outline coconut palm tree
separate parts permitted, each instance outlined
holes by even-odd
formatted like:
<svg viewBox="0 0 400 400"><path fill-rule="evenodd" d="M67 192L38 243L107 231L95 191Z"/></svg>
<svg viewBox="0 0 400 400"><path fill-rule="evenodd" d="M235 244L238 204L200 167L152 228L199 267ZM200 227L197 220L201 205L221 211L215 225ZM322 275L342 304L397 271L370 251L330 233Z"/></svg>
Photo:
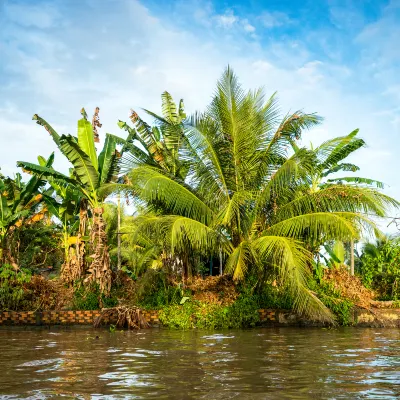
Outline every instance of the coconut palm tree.
<svg viewBox="0 0 400 400"><path fill-rule="evenodd" d="M346 162L346 158L353 154L356 151L365 146L364 140L358 137L359 130L357 129L345 136L337 137L324 142L319 146L315 148L312 145L310 150L314 157L314 161L309 171L309 175L307 178L307 186L311 194L323 189L325 194L331 192L332 186L336 192L339 188L341 196L352 195L348 192L352 189L347 185L356 186L360 189L365 188L363 195L368 196L368 188L375 188L382 189L384 186L382 182L358 176L350 176L338 177L336 174L340 172L357 172L360 168L352 163ZM349 241L350 249L350 272L354 276L354 237ZM319 247L320 243L316 243L312 250L316 255L319 251ZM292 142L292 147L295 152L300 151L296 143Z"/></svg>
<svg viewBox="0 0 400 400"><path fill-rule="evenodd" d="M280 119L275 95L266 100L262 90L244 92L232 70L228 68L218 83L212 102L203 113L196 113L186 121L178 152L178 158L188 163L189 169L183 178L149 163L139 163L129 174L132 192L151 214L142 216L136 222L144 235L156 232L164 237L170 254L177 255L183 264L188 264L188 253L197 252L212 256L222 251L225 259L225 272L231 273L236 280L241 280L249 273L256 274L262 283L268 274L277 275L279 281L296 299L295 306L297 310L319 319L331 319L329 312L307 287L307 277L312 257L308 242L322 242L333 239L346 240L359 236L364 229L375 230L375 225L363 212L382 216L388 206L399 205L396 201L373 189L335 185L323 190L311 192L305 188L316 157L308 149L298 149L293 155L288 154L291 144L302 135L303 130L317 125L321 120L318 116L297 111Z"/></svg>
<svg viewBox="0 0 400 400"><path fill-rule="evenodd" d="M314 154L315 158L312 168L309 175L310 191L316 191L333 184L352 184L374 186L377 188L382 189L384 186L382 182L363 177L351 176L338 177L332 175L342 171L345 172L357 172L360 168L356 165L352 163L346 162L346 158L350 156L356 151L365 146L365 141L358 137L359 129L356 129L346 136L336 137L324 142L319 146L315 148L311 145L310 151ZM300 150L296 143L292 142L292 146L295 152Z"/></svg>
<svg viewBox="0 0 400 400"><path fill-rule="evenodd" d="M161 169L168 173L181 179L185 179L189 166L187 161L178 153L182 148L184 140L184 123L186 116L184 109L184 101L181 99L178 107L172 97L167 91L161 94L162 106L162 116L145 109L144 110L148 115L154 119L155 125L151 128L135 111L131 110L130 119L133 125L133 128L123 121L117 122L120 128L126 130L132 140L136 140L140 143L141 147L129 145L125 146L125 158L122 163L127 171L136 165L145 163Z"/></svg>

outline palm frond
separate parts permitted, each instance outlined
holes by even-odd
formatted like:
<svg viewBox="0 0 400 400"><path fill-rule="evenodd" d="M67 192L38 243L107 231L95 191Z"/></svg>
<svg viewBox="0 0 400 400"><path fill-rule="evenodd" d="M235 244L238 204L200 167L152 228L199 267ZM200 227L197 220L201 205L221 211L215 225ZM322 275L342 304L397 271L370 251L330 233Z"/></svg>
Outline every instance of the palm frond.
<svg viewBox="0 0 400 400"><path fill-rule="evenodd" d="M338 177L340 178L328 179L327 182L332 183L343 184L343 182L349 183L353 183L358 185L360 184L372 186L376 186L379 190L384 188L384 184L383 182L367 178L357 177Z"/></svg>
<svg viewBox="0 0 400 400"><path fill-rule="evenodd" d="M148 202L158 201L163 203L172 214L181 215L209 224L213 217L213 212L204 202L191 191L181 183L178 182L154 168L143 166L132 170L130 177L138 188L138 192L139 197Z"/></svg>
<svg viewBox="0 0 400 400"><path fill-rule="evenodd" d="M273 236L264 236L253 242L252 245L256 253L267 262L271 265L277 266L281 282L286 286L295 300L295 309L299 312L313 319L328 322L332 322L334 318L331 313L323 304L307 287L306 278L309 273L308 263L312 260L311 255L303 246L301 242L287 237Z"/></svg>

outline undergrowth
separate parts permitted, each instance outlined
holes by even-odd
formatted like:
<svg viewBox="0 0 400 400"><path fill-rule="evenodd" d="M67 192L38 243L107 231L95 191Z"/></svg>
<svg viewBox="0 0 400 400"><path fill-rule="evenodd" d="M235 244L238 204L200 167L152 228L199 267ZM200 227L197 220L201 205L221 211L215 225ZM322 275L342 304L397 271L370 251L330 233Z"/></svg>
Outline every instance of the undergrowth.
<svg viewBox="0 0 400 400"><path fill-rule="evenodd" d="M207 329L236 328L241 328L252 327L259 323L260 319L258 311L258 304L255 298L240 296L231 306L224 306L217 304L210 304L197 301L187 301L181 305L171 305L165 306L159 310L159 318L161 323L169 328L182 329L188 329L192 328Z"/></svg>

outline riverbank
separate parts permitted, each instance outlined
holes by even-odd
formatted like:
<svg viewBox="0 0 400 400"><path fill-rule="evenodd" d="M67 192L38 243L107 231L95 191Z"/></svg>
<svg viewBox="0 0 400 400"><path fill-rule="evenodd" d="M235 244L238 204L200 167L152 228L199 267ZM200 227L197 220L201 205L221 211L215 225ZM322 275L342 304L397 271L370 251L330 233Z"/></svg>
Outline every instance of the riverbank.
<svg viewBox="0 0 400 400"><path fill-rule="evenodd" d="M90 310L76 311L36 311L16 312L12 311L0 312L0 327L13 326L74 326L76 325L89 326L93 325L95 320L101 315L101 310ZM351 317L350 326L361 327L383 327L400 328L400 309L386 308L374 309L366 310L360 308L352 310ZM306 327L325 326L321 323L308 320L302 316L290 310L266 309L258 309L259 321L256 326L299 326ZM149 326L155 328L163 326L159 316L160 312L157 310L142 310L143 316ZM111 312L102 319L101 326L112 326L116 324L118 319L117 312Z"/></svg>

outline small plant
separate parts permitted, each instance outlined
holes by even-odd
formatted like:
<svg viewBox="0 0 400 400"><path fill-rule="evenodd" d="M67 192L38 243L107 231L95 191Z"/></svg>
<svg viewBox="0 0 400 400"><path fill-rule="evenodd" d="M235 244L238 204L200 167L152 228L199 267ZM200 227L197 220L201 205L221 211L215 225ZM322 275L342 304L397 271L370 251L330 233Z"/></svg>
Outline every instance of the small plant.
<svg viewBox="0 0 400 400"><path fill-rule="evenodd" d="M335 288L333 284L323 281L319 284L315 283L311 283L312 289L316 292L318 297L326 307L330 309L335 316L337 321L340 325L345 326L352 325L353 321L352 316L352 311L355 306L354 302L344 297L340 291Z"/></svg>
<svg viewBox="0 0 400 400"><path fill-rule="evenodd" d="M12 310L16 311L27 307L28 291L23 285L31 281L31 275L29 271L24 269L17 271L9 264L5 264L0 267L0 310Z"/></svg>
<svg viewBox="0 0 400 400"><path fill-rule="evenodd" d="M183 304L166 306L160 309L159 314L160 322L167 327L175 329L186 329L195 328L204 329L241 328L252 327L259 323L260 319L258 311L258 305L255 297L241 295L231 306L224 306L219 304L207 303L196 301L185 301Z"/></svg>
<svg viewBox="0 0 400 400"><path fill-rule="evenodd" d="M118 300L114 297L112 291L108 297L101 293L97 285L93 285L86 288L82 286L76 288L74 294L73 305L73 309L78 310L97 310L103 308L110 308L114 307L118 304Z"/></svg>

